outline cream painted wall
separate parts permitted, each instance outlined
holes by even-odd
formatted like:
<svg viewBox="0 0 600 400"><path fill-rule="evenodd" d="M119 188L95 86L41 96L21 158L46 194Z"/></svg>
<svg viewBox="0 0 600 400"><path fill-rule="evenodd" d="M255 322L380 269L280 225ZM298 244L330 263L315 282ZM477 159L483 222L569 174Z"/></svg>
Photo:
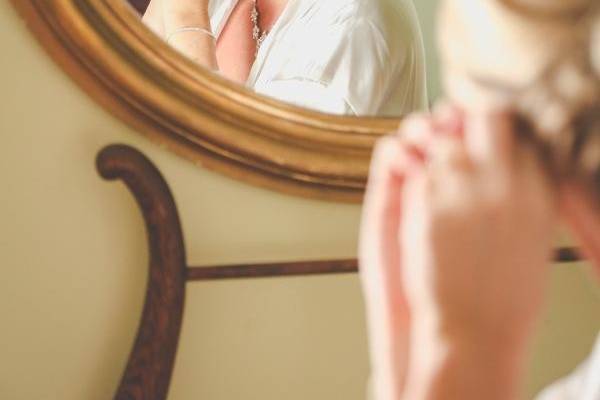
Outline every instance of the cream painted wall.
<svg viewBox="0 0 600 400"><path fill-rule="evenodd" d="M421 24L426 56L428 81L427 84L430 103L434 103L436 99L440 96L441 88L441 84L439 76L438 59L436 49L436 40L435 23L438 0L414 0L413 2L417 10Z"/></svg>
<svg viewBox="0 0 600 400"><path fill-rule="evenodd" d="M2 141L0 148L0 261L3 273L0 284L0 400L70 400L111 398L130 348L140 312L145 282L146 249L141 218L128 192L119 184L102 182L94 172L94 155L104 145L116 142L130 143L153 158L172 186L183 219L190 263L197 264L354 256L360 206L303 200L257 189L197 168L152 144L98 108L44 55L6 1L0 3L0 46L4 53L0 71L0 129ZM172 400L293 399L363 399L367 368L361 297L356 275L192 284L189 291L181 344L170 396ZM588 280L581 266L555 267L550 309L537 345L528 385L528 393L570 369L586 352L600 324L600 293Z"/></svg>

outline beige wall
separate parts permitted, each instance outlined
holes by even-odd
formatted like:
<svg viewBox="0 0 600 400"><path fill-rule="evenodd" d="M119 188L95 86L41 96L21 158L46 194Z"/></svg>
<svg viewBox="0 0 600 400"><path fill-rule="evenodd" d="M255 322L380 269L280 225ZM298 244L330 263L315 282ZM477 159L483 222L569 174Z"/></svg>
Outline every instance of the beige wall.
<svg viewBox="0 0 600 400"><path fill-rule="evenodd" d="M59 399L63 400L109 399L118 382L137 324L144 290L146 253L142 222L132 199L120 184L102 182L94 172L93 157L102 146L114 142L130 143L142 150L156 162L172 186L182 214L190 262L194 264L354 256L360 206L308 201L250 187L197 168L152 144L95 106L42 52L5 1L0 3L0 47L3 51L0 79L0 131L3 139L0 148L0 262L3 270L0 280L0 398L14 400ZM362 399L367 371L361 297L356 276L343 276L191 284L189 292L183 332L170 399L244 399ZM579 265L555 268L551 306L536 351L528 391L571 368L587 350L600 324L600 294L587 280Z"/></svg>
<svg viewBox="0 0 600 400"><path fill-rule="evenodd" d="M436 43L437 39L435 29L434 30L438 0L412 0L417 10L421 24L427 64L428 88L429 99L432 104L440 96L441 88L441 84L439 76L439 66L436 48Z"/></svg>

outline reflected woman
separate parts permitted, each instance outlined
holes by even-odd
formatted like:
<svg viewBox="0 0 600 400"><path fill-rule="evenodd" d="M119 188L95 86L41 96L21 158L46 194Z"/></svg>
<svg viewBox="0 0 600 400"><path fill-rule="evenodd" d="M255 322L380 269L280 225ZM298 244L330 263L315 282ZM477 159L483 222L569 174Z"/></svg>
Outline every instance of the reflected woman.
<svg viewBox="0 0 600 400"><path fill-rule="evenodd" d="M427 107L425 60L421 33L412 0L151 0L142 19L150 28L186 56L236 82L243 84L257 92L283 101L329 113L362 116L397 116Z"/></svg>

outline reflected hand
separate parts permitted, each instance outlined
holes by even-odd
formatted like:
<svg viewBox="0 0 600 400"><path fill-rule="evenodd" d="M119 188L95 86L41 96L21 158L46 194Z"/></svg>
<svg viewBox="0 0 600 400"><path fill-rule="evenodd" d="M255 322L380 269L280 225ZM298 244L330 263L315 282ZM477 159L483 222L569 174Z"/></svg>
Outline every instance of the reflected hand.
<svg viewBox="0 0 600 400"><path fill-rule="evenodd" d="M167 34L175 29L185 26L200 26L210 30L208 7L209 0L161 0L162 4L162 11L164 18L165 26Z"/></svg>
<svg viewBox="0 0 600 400"><path fill-rule="evenodd" d="M212 70L218 70L218 66L215 51L215 41L213 36L209 34L211 30L208 8L208 0L151 0L143 19L144 23L158 35L160 36L181 53L198 64ZM194 28L192 29L181 29L183 28Z"/></svg>
<svg viewBox="0 0 600 400"><path fill-rule="evenodd" d="M167 40L169 34L174 30L186 26L198 26L210 29L208 9L208 0L151 0L143 16L144 23L160 36Z"/></svg>
<svg viewBox="0 0 600 400"><path fill-rule="evenodd" d="M157 35L166 40L166 36L162 8L162 0L151 0L141 20Z"/></svg>

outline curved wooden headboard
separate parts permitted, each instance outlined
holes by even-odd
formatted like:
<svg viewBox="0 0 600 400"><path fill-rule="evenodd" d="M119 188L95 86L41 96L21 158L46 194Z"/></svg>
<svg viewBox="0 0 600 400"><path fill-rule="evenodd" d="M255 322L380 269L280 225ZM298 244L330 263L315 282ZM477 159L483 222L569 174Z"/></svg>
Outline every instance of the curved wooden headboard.
<svg viewBox="0 0 600 400"><path fill-rule="evenodd" d="M110 145L99 152L96 163L100 175L107 180L122 180L135 198L145 221L150 256L148 283L143 311L135 342L114 400L166 400L177 350L183 315L186 285L188 281L264 277L274 277L358 272L358 263L356 259L311 261L280 263L193 267L187 265L183 235L176 205L168 184L151 161L134 148L124 145ZM575 261L580 259L575 248L563 248L557 250L556 259L563 262Z"/></svg>

